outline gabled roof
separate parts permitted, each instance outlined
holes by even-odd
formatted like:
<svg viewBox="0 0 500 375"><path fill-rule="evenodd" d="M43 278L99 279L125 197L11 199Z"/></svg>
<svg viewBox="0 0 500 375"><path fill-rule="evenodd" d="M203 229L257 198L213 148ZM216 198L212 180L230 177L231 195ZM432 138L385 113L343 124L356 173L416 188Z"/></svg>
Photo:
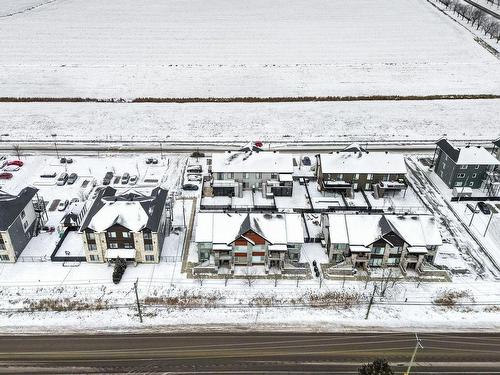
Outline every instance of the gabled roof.
<svg viewBox="0 0 500 375"><path fill-rule="evenodd" d="M441 139L436 143L439 148L450 158L458 165L499 165L500 163L494 156L483 147L479 146L468 146L460 148L455 147L445 139Z"/></svg>
<svg viewBox="0 0 500 375"><path fill-rule="evenodd" d="M299 214L292 213L282 214L264 214L252 213L248 214L238 213L216 213L202 212L197 214L197 222L195 236L195 242L207 242L217 244L229 244L250 230L267 240L271 244L303 243L304 237L301 218Z"/></svg>
<svg viewBox="0 0 500 375"><path fill-rule="evenodd" d="M20 191L18 195L0 194L0 231L4 231L8 229L26 206L31 202L38 191L38 189L31 187L26 187Z"/></svg>
<svg viewBox="0 0 500 375"><path fill-rule="evenodd" d="M131 231L139 231L144 229L148 229L154 232L158 230L163 211L165 207L168 195L168 191L161 188L155 188L149 196L144 194L133 191L128 191L123 194L116 195L116 189L108 187L100 191L87 215L83 224L80 229L82 231L88 228L97 232L105 231L110 227L116 224L120 225Z"/></svg>
<svg viewBox="0 0 500 375"><path fill-rule="evenodd" d="M212 157L212 172L241 173L293 173L293 156L289 154L265 151L254 151L250 152L235 152L215 153Z"/></svg>
<svg viewBox="0 0 500 375"><path fill-rule="evenodd" d="M381 239L389 242L394 241L394 236L402 240L411 246L436 246L442 244L441 236L434 217L430 215L350 215L328 214L330 237L332 243L346 243L352 246L362 246L366 247Z"/></svg>

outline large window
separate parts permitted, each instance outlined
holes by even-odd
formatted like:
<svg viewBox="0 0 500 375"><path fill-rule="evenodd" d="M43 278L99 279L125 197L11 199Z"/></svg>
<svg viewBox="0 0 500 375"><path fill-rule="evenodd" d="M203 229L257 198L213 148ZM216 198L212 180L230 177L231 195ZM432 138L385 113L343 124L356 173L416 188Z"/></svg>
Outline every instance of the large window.
<svg viewBox="0 0 500 375"><path fill-rule="evenodd" d="M115 238L117 237L117 233L115 232L109 232L108 235L109 238Z"/></svg>
<svg viewBox="0 0 500 375"><path fill-rule="evenodd" d="M116 243L109 243L109 248L113 249L117 249L118 248L118 244Z"/></svg>
<svg viewBox="0 0 500 375"><path fill-rule="evenodd" d="M369 265L372 266L381 266L382 264L382 260L384 259L380 258L374 258L369 260Z"/></svg>
<svg viewBox="0 0 500 375"><path fill-rule="evenodd" d="M26 215L24 209L21 213L21 219L24 219Z"/></svg>
<svg viewBox="0 0 500 375"><path fill-rule="evenodd" d="M9 261L10 259L8 255L0 255L0 260L3 261Z"/></svg>
<svg viewBox="0 0 500 375"><path fill-rule="evenodd" d="M374 247L376 246L372 247L371 252L373 254L380 255L384 254L385 250L385 247Z"/></svg>
<svg viewBox="0 0 500 375"><path fill-rule="evenodd" d="M89 242L88 247L89 251L93 251L97 250L97 248L96 244L90 243Z"/></svg>
<svg viewBox="0 0 500 375"><path fill-rule="evenodd" d="M463 173L459 173L458 175L457 173L457 178L464 178L465 176L465 174Z"/></svg>
<svg viewBox="0 0 500 375"><path fill-rule="evenodd" d="M146 244L144 245L145 251L153 251L153 244Z"/></svg>
<svg viewBox="0 0 500 375"><path fill-rule="evenodd" d="M145 258L146 261L151 262L155 260L155 259L154 255L146 255Z"/></svg>
<svg viewBox="0 0 500 375"><path fill-rule="evenodd" d="M97 255L90 255L90 257L89 257L91 261L98 261L99 259Z"/></svg>
<svg viewBox="0 0 500 375"><path fill-rule="evenodd" d="M130 238L131 236L132 235L128 232L122 232L122 237L125 238Z"/></svg>
<svg viewBox="0 0 500 375"><path fill-rule="evenodd" d="M462 165L461 164L460 169L467 169L468 166L466 165Z"/></svg>
<svg viewBox="0 0 500 375"><path fill-rule="evenodd" d="M95 241L95 233L91 232L90 232L88 233L87 234L87 240L90 241Z"/></svg>
<svg viewBox="0 0 500 375"><path fill-rule="evenodd" d="M143 234L143 238L146 240L150 240L152 239L152 235L151 232L144 232Z"/></svg>

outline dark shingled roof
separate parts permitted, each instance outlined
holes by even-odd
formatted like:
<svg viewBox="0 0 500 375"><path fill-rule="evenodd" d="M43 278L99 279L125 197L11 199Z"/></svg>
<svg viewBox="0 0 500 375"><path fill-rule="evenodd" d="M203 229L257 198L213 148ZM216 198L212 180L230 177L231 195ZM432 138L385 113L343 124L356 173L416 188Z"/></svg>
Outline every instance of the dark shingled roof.
<svg viewBox="0 0 500 375"><path fill-rule="evenodd" d="M444 138L435 143L437 144L436 145L454 161L457 162L459 157L460 151L460 150L456 148L452 145L445 139Z"/></svg>
<svg viewBox="0 0 500 375"><path fill-rule="evenodd" d="M31 201L38 191L38 189L31 187L26 187L16 196L8 194L0 194L0 231L4 231L8 229L19 215L21 212L28 204Z"/></svg>
<svg viewBox="0 0 500 375"><path fill-rule="evenodd" d="M133 191L130 191L121 195L116 195L116 189L109 186L100 191L88 213L80 229L82 231L88 228L92 219L99 211L104 206L106 201L132 201L139 202L148 216L148 220L145 228L155 232L158 230L164 207L168 197L168 191L159 187L155 188L152 192L150 197Z"/></svg>

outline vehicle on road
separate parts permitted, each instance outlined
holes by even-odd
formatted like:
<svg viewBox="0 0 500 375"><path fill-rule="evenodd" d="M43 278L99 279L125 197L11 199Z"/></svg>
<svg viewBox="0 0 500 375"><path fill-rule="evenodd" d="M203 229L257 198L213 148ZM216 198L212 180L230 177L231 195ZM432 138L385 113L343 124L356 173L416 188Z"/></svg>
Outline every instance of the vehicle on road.
<svg viewBox="0 0 500 375"><path fill-rule="evenodd" d="M9 165L5 167L4 166L3 171L8 172L12 172L19 171L20 169L20 167L15 165Z"/></svg>
<svg viewBox="0 0 500 375"><path fill-rule="evenodd" d="M12 173L4 172L2 173L0 173L0 179L4 180L8 180L12 178L13 176L13 174Z"/></svg>
<svg viewBox="0 0 500 375"><path fill-rule="evenodd" d="M129 184L131 185L135 185L138 181L138 177L137 175L133 175L130 177Z"/></svg>
<svg viewBox="0 0 500 375"><path fill-rule="evenodd" d="M481 202L478 203L477 206L482 213L487 215L491 214L491 210L490 209L486 203L481 201Z"/></svg>
<svg viewBox="0 0 500 375"><path fill-rule="evenodd" d="M195 191L199 189L198 185L192 184L191 184L187 183L189 184L184 184L182 187L183 190L191 191Z"/></svg>
<svg viewBox="0 0 500 375"><path fill-rule="evenodd" d="M65 185L69 177L67 173L63 172L59 177L56 183L58 186L62 186Z"/></svg>
<svg viewBox="0 0 500 375"><path fill-rule="evenodd" d="M121 178L121 184L123 184L124 185L129 183L130 178L130 174L126 172L126 173L123 174Z"/></svg>
<svg viewBox="0 0 500 375"><path fill-rule="evenodd" d="M55 178L57 176L56 172L42 172L44 173L40 174L40 178Z"/></svg>
<svg viewBox="0 0 500 375"><path fill-rule="evenodd" d="M71 185L75 183L78 178L78 175L75 173L71 173L68 178L67 183L69 185Z"/></svg>
<svg viewBox="0 0 500 375"><path fill-rule="evenodd" d="M198 182L202 180L202 179L201 175L197 174L188 174L187 179L189 181L198 181Z"/></svg>
<svg viewBox="0 0 500 375"><path fill-rule="evenodd" d="M25 164L22 161L18 160L10 160L12 161L8 161L7 164L9 166L14 165L20 167L21 167Z"/></svg>
<svg viewBox="0 0 500 375"><path fill-rule="evenodd" d="M146 164L158 164L158 159L154 158L147 158L146 160Z"/></svg>
<svg viewBox="0 0 500 375"><path fill-rule="evenodd" d="M59 211L64 211L67 207L69 204L69 200L65 199L67 200L61 201L59 203L57 209Z"/></svg>

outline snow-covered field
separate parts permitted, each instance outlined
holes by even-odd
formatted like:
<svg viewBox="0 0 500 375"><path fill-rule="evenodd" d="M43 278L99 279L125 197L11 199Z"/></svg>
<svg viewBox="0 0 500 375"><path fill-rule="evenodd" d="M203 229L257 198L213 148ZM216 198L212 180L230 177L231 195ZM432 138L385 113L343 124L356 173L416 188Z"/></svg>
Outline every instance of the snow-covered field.
<svg viewBox="0 0 500 375"><path fill-rule="evenodd" d="M451 139L467 140L476 139L492 140L500 136L498 121L500 117L500 100L438 100L434 101L372 101L291 103L161 104L61 103L0 103L0 130L11 135L2 140L51 139L51 134L57 134L58 141L71 140L119 140L179 141L246 141L257 138L266 141L339 141L361 140L369 142L379 140L397 141L418 140L435 140L445 135Z"/></svg>
<svg viewBox="0 0 500 375"><path fill-rule="evenodd" d="M0 19L0 96L95 97L129 98L149 96L166 97L300 96L392 94L396 95L490 93L500 93L500 66L497 59L474 41L472 35L423 0L311 0L240 1L222 0L165 1L101 0L69 1L57 0L28 11ZM0 1L0 14L6 14L43 1Z"/></svg>

